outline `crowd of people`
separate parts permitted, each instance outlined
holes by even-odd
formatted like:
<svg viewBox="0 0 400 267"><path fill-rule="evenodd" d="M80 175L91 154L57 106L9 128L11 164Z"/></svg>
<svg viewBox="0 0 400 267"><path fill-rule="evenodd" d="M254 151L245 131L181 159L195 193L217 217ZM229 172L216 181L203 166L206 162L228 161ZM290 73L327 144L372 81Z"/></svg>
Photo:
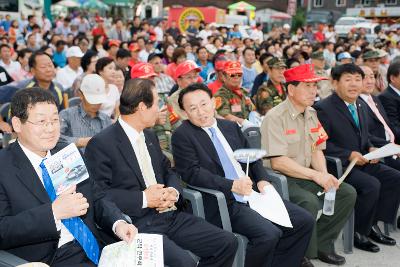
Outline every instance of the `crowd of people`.
<svg viewBox="0 0 400 267"><path fill-rule="evenodd" d="M396 240L382 233L377 222L394 223L400 202L400 161L396 155L379 160L368 161L363 155L387 144L398 144L400 134L400 28L386 31L380 25L375 28L376 38L370 43L363 29L353 30L344 38L339 38L332 25L320 25L315 29L310 25L293 29L287 23L264 34L262 25L258 23L248 31L242 31L238 24L231 27L191 20L183 33L175 21L160 20L154 25L135 16L131 22L117 18L112 22L97 15L89 18L83 13L72 17L58 18L53 25L46 17L27 16L13 21L8 15L0 19L0 103L8 108L6 116L0 118L0 131L17 139L1 151L0 197L0 247L30 261L41 261L53 266L82 263L86 266L97 265L101 247L118 239L131 241L136 232L163 234L164 260L168 266L196 266L196 262L187 251L191 251L200 258L198 266L232 266L238 244L234 235L222 229L217 206L211 198L204 196L205 220L183 212L181 179L190 185L219 190L225 195L233 231L249 238L244 266L292 266L313 267L311 259L318 259L329 264L342 265L347 261L335 251L334 242L354 210L354 247L373 253L380 252L379 244L396 246ZM56 197L42 160L72 142L84 155L91 181L74 187ZM287 176L289 199L284 201L294 228L287 228L273 223L252 210L244 199L253 189L263 193L270 184L265 166ZM247 176L245 166L234 159L233 150L251 147L243 132L254 128L261 134L261 147L267 151L269 159L251 162ZM326 162L325 155L339 158L344 169L354 160L356 166L341 184ZM336 189L335 213L331 216L320 214L322 197L316 193ZM95 246L88 246L71 224L73 220ZM101 235L93 223L102 227Z"/></svg>

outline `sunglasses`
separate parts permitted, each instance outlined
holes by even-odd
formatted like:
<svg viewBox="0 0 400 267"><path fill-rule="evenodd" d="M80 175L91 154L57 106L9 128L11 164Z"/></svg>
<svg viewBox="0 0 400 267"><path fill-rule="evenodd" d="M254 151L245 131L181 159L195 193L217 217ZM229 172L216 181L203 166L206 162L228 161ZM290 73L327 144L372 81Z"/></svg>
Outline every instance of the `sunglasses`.
<svg viewBox="0 0 400 267"><path fill-rule="evenodd" d="M229 74L228 76L231 78L240 78L244 75L241 73L237 73L235 74Z"/></svg>

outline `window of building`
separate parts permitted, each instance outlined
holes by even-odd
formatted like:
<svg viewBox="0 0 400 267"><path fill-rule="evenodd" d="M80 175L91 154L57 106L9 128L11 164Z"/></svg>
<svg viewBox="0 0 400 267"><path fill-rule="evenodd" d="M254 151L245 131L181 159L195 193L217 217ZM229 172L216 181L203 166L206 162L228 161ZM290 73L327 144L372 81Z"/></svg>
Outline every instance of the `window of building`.
<svg viewBox="0 0 400 267"><path fill-rule="evenodd" d="M397 0L386 0L386 4L389 5L396 5L397 4Z"/></svg>
<svg viewBox="0 0 400 267"><path fill-rule="evenodd" d="M360 0L360 4L364 6L370 6L371 2L371 0Z"/></svg>
<svg viewBox="0 0 400 267"><path fill-rule="evenodd" d="M323 5L323 0L314 0L314 7L322 7Z"/></svg>
<svg viewBox="0 0 400 267"><path fill-rule="evenodd" d="M341 7L346 5L346 0L336 0L336 5L337 7Z"/></svg>

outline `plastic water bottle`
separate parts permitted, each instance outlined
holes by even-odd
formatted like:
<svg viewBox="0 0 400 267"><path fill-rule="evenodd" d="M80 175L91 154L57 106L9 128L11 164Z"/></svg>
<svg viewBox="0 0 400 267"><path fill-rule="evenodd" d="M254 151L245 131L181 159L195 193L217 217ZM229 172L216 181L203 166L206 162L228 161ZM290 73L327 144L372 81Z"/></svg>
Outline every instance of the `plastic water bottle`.
<svg viewBox="0 0 400 267"><path fill-rule="evenodd" d="M323 207L323 214L329 216L333 215L334 213L335 198L336 194L336 189L334 188L330 188L328 192L325 193L325 195Z"/></svg>

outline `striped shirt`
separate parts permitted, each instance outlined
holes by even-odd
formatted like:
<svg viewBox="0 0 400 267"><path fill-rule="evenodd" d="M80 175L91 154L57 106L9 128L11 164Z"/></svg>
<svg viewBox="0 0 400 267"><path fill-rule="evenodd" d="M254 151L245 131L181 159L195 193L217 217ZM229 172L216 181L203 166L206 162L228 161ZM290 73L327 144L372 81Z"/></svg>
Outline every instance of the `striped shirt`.
<svg viewBox="0 0 400 267"><path fill-rule="evenodd" d="M76 142L78 138L87 137L91 137L98 133L107 127L112 124L111 119L105 114L101 112L98 112L96 117L92 118L85 112L82 105L72 107L61 111L60 113L61 133L60 140L61 142L74 143Z"/></svg>

